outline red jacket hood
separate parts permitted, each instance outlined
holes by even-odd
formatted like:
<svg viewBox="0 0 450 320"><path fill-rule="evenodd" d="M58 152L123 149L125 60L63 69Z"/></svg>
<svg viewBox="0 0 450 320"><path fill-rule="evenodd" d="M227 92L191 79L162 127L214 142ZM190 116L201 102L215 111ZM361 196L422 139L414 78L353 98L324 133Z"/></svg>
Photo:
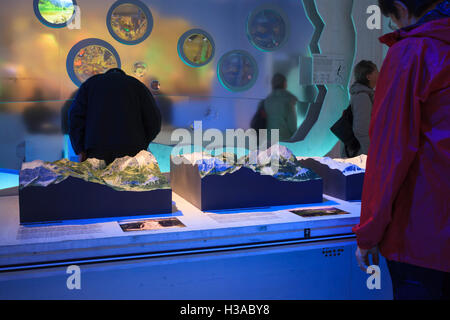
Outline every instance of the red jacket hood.
<svg viewBox="0 0 450 320"><path fill-rule="evenodd" d="M388 34L386 34L379 38L380 42L385 44L390 47L405 38L411 37L424 38L422 37L432 38L450 44L450 18L443 18L441 19L435 20L428 22L416 27L410 28L404 28Z"/></svg>

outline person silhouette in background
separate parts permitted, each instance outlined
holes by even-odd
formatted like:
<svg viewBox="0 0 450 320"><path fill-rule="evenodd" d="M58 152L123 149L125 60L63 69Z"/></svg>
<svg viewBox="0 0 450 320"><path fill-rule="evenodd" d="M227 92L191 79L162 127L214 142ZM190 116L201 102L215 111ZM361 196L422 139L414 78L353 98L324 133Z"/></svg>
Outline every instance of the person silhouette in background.
<svg viewBox="0 0 450 320"><path fill-rule="evenodd" d="M270 136L270 130L275 129L279 129L279 141L288 141L297 130L297 112L296 110L297 98L287 90L287 81L284 75L277 73L272 77L272 92L264 101L264 108L266 115L266 121L268 133ZM275 141L268 140L272 143Z"/></svg>
<svg viewBox="0 0 450 320"><path fill-rule="evenodd" d="M65 101L61 109L60 115L61 117L61 131L63 135L68 135L69 133L69 117L70 109L75 98L77 94L78 90L76 90L70 95L69 99Z"/></svg>
<svg viewBox="0 0 450 320"><path fill-rule="evenodd" d="M351 99L350 103L353 116L353 131L356 138L360 144L360 148L358 152L356 152L356 156L363 154L367 155L370 143L369 134L369 130L372 108L374 97L374 89L376 86L379 72L377 66L371 61L362 60L355 66L354 70L355 82L350 89Z"/></svg>
<svg viewBox="0 0 450 320"><path fill-rule="evenodd" d="M103 74L93 76L84 82L81 86L70 109L69 122L69 135L75 153L79 156L81 162L89 158L103 159L108 164L114 161L114 159L126 156L135 156L140 150L146 150L150 144L161 130L161 114L149 89L137 79L128 75L119 68L114 68Z"/></svg>
<svg viewBox="0 0 450 320"><path fill-rule="evenodd" d="M24 123L28 133L33 135L40 134L57 134L59 130L57 123L57 112L51 108L47 105L41 89L36 89L33 95L30 100L35 102L31 106L24 110L22 115Z"/></svg>

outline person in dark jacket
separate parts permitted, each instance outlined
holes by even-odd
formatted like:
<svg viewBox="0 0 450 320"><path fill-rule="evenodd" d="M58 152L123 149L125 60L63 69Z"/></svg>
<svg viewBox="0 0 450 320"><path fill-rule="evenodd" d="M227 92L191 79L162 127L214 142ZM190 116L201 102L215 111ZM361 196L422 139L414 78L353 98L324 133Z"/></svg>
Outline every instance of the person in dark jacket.
<svg viewBox="0 0 450 320"><path fill-rule="evenodd" d="M350 89L351 99L350 103L353 116L353 131L356 138L360 144L360 148L356 155L366 154L367 155L370 143L369 138L369 130L372 108L374 97L374 89L376 85L378 77L378 67L371 61L362 60L354 67L355 82Z"/></svg>
<svg viewBox="0 0 450 320"><path fill-rule="evenodd" d="M69 124L69 134L74 151L80 158L80 162L90 158L95 158L103 160L108 164L120 157L136 155L139 151L147 149L150 144L161 130L161 114L149 89L137 79L128 75L120 69L114 68L103 74L96 75L90 78L82 84L70 109Z"/></svg>

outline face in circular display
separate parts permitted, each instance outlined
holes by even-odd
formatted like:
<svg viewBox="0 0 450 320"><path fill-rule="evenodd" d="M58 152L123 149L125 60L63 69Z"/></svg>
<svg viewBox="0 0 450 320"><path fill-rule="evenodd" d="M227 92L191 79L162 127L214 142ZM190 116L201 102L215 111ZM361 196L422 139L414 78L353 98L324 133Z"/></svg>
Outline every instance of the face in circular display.
<svg viewBox="0 0 450 320"><path fill-rule="evenodd" d="M274 51L283 45L287 37L287 25L285 20L280 13L272 9L263 9L249 16L247 27L248 36L252 44L263 51Z"/></svg>
<svg viewBox="0 0 450 320"><path fill-rule="evenodd" d="M226 88L232 91L241 91L249 89L255 83L258 73L257 63L251 55L244 51L236 50L237 51L232 51L224 55L220 60L218 66L218 75L221 82Z"/></svg>
<svg viewBox="0 0 450 320"><path fill-rule="evenodd" d="M74 83L79 86L87 79L94 75L104 73L108 70L114 68L121 68L120 59L115 49L108 43L100 39L90 38L81 41L74 45L70 51L67 57L66 65L69 76Z"/></svg>
<svg viewBox="0 0 450 320"><path fill-rule="evenodd" d="M70 21L73 16L75 12L75 7L76 3L72 0L35 0L35 5L34 3L36 13L39 19L42 22L50 26L58 27L60 26L64 26Z"/></svg>
<svg viewBox="0 0 450 320"><path fill-rule="evenodd" d="M108 28L112 36L117 40L126 44L136 44L144 40L150 33L153 26L153 19L150 12L146 6L139 1L133 0L128 1L119 1L111 7L108 16Z"/></svg>
<svg viewBox="0 0 450 320"><path fill-rule="evenodd" d="M182 48L184 55L188 61L195 65L200 65L204 64L209 61L212 55L213 51L213 47L208 37L203 34L193 34L188 36L184 42Z"/></svg>

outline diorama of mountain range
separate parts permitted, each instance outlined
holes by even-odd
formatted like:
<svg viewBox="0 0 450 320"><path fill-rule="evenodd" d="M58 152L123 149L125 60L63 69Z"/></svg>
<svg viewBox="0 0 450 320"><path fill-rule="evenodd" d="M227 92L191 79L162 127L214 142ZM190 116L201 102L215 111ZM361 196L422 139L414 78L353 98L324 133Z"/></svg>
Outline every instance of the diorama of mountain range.
<svg viewBox="0 0 450 320"><path fill-rule="evenodd" d="M365 154L352 158L340 159L341 158L335 159L333 160L344 163L351 164L355 165L364 170L366 169L367 155L363 155Z"/></svg>
<svg viewBox="0 0 450 320"><path fill-rule="evenodd" d="M247 155L236 159L235 155L231 153L223 153L217 156L213 156L205 152L201 153L195 153L182 155L183 160L187 161L193 165L197 165L201 178L211 175L224 175L233 173L243 168L248 168L259 174L264 175L271 176L281 181L306 181L320 179L319 175L308 169L302 167L300 163L288 148L280 145L276 145L264 151L254 151Z"/></svg>
<svg viewBox="0 0 450 320"><path fill-rule="evenodd" d="M19 188L21 189L32 186L38 186L45 187L60 183L70 177L81 179L85 181L104 185L118 191L149 191L157 189L171 189L166 177L160 171L156 158L147 151L143 150L133 157L126 156L122 158L115 159L112 163L106 166L105 161L96 159L88 159L81 163L74 162L64 159L53 162L46 162L39 160L23 164L19 177Z"/></svg>
<svg viewBox="0 0 450 320"><path fill-rule="evenodd" d="M357 157L349 159L332 159L328 157L299 157L297 158L301 165L314 171L323 179L323 190L325 194L344 200L360 200L361 198L365 172L366 155L362 155Z"/></svg>
<svg viewBox="0 0 450 320"><path fill-rule="evenodd" d="M356 174L365 173L365 166L367 157L366 155L362 155L357 157L348 159L334 159L327 157L298 157L297 160L301 161L309 159L312 159L322 164L327 166L331 169L339 170L342 174L346 176Z"/></svg>
<svg viewBox="0 0 450 320"><path fill-rule="evenodd" d="M283 146L276 145L264 151L254 151L238 159L233 153L223 153L217 156L212 156L206 153L195 153L171 157L171 184L172 190L202 211L271 206L275 206L322 202L323 184L321 177L311 170L302 167L290 150Z"/></svg>

